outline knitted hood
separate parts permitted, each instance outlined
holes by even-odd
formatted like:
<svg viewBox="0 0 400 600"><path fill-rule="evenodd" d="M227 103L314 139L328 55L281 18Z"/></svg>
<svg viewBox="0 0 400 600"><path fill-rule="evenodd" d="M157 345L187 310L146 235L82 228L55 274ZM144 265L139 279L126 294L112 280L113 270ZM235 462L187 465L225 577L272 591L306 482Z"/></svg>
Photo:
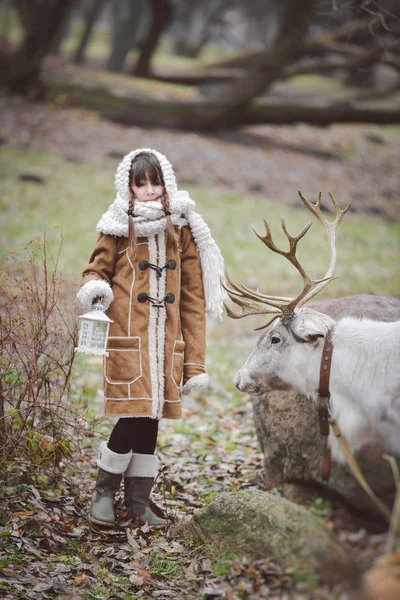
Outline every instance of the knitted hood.
<svg viewBox="0 0 400 600"><path fill-rule="evenodd" d="M177 192L177 187L175 175L172 166L165 156L157 151L152 149L137 149L126 155L120 163L117 169L115 177L115 185L117 193L123 205L122 208L128 209L130 193L129 192L129 175L132 162L137 155L142 153L151 154L156 157L160 165L163 175L166 190L171 201L175 196Z"/></svg>
<svg viewBox="0 0 400 600"><path fill-rule="evenodd" d="M161 168L165 185L170 201L170 210L172 214L181 211L182 203L186 204L186 209L193 209L195 205L190 199L187 191L178 191L173 167L164 155L155 150L147 148L141 148L133 151L126 155L118 166L115 177L115 186L117 194L115 200L101 218L97 225L96 230L103 233L112 235L128 237L128 217L127 212L129 208L130 191L129 188L129 177L132 161L138 154L145 153L152 154L157 158ZM159 203L153 202L146 203L148 208L157 207ZM184 223L176 223L181 226Z"/></svg>

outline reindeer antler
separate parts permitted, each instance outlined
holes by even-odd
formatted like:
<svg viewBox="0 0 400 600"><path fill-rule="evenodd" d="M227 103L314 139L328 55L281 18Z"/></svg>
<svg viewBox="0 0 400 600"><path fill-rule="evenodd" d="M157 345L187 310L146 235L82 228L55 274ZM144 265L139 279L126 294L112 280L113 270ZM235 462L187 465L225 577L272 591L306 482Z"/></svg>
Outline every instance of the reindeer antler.
<svg viewBox="0 0 400 600"><path fill-rule="evenodd" d="M319 193L317 204L312 204L299 190L299 195L303 203L318 219L322 224L327 232L330 251L330 263L324 278L312 281L296 257L297 244L305 235L311 226L312 222L308 223L296 236L292 236L287 230L284 218L281 218L281 227L289 242L289 251L281 250L273 241L270 227L264 218L265 235L261 236L253 229L258 238L271 250L287 258L299 272L303 280L303 290L294 298L290 298L266 295L250 289L243 285L237 285L226 275L227 282L231 287L224 286L231 300L241 308L240 313L235 313L225 304L225 310L230 318L242 318L246 316L258 314L269 314L274 315L272 320L280 316L287 320L293 315L295 308L302 306L318 293L334 278L333 274L336 263L336 230L342 218L349 208L350 202L345 209L340 209L333 195L329 194L335 210L335 221L329 222L321 212L321 193ZM267 324L256 329L262 329L270 324L271 319Z"/></svg>
<svg viewBox="0 0 400 600"><path fill-rule="evenodd" d="M346 212L347 212L351 205L351 202L342 210L333 196L330 192L329 194L335 210L335 219L333 222L329 222L322 213L321 208L321 202L322 192L319 193L316 205L311 202L299 191L300 198L305 206L315 215L325 228L328 238L330 254L330 264L324 278L314 282L315 287L309 291L303 296L299 298L298 307L302 306L321 291L334 277L333 275L336 264L337 255L336 246L336 230Z"/></svg>
<svg viewBox="0 0 400 600"><path fill-rule="evenodd" d="M281 303L287 303L292 299L285 297L267 296L257 291L252 290L243 285L236 285L226 272L226 280L231 287L226 286L222 281L222 285L228 293L231 300L241 308L241 313L234 313L226 303L224 304L227 315L232 318L241 318L255 314L270 314L275 315L274 319L282 314ZM267 305L271 308L263 308L263 305ZM256 304L258 302L262 305Z"/></svg>

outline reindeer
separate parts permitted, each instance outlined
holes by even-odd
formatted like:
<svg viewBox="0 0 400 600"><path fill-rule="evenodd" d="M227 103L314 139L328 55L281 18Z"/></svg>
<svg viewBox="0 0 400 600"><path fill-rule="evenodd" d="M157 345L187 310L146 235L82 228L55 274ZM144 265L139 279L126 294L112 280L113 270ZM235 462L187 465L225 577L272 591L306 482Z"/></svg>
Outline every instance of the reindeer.
<svg viewBox="0 0 400 600"><path fill-rule="evenodd" d="M321 193L315 205L298 192L302 202L323 225L327 233L330 251L330 263L324 278L312 281L296 257L297 244L306 234L313 222L308 223L297 236L290 235L282 217L281 226L289 242L289 251L282 250L274 243L268 223L264 220L266 234L262 237L254 230L258 238L272 251L286 257L302 276L303 288L296 298L270 296L234 283L228 276L225 288L233 302L240 307L240 312L234 312L225 304L225 309L229 317L241 318L251 315L272 315L272 321L257 329L267 328L243 366L235 375L234 382L239 390L254 395L262 394L270 390L296 389L312 401L317 402L320 372L324 365L323 347L329 339L332 354L329 386L331 415L338 425L352 452L371 442L380 440L386 449L396 455L400 455L400 321L390 323L346 317L336 321L326 315L303 307L333 279L336 262L336 230L348 208L340 209L334 197L330 195L335 212L335 221L329 222L321 212ZM328 440L333 460L344 463L345 458L331 430Z"/></svg>

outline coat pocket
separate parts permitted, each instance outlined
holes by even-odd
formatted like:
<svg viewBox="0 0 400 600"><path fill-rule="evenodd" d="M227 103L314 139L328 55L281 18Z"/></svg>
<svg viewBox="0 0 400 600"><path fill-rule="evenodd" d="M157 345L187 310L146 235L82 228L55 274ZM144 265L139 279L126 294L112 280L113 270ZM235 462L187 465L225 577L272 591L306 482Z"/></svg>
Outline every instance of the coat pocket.
<svg viewBox="0 0 400 600"><path fill-rule="evenodd" d="M180 388L182 380L183 375L184 355L185 343L184 341L176 340L174 343L172 365L172 369L171 376L176 386Z"/></svg>
<svg viewBox="0 0 400 600"><path fill-rule="evenodd" d="M141 346L139 337L109 337L107 350L109 355L105 359L105 377L106 381L112 384L132 384L142 376Z"/></svg>

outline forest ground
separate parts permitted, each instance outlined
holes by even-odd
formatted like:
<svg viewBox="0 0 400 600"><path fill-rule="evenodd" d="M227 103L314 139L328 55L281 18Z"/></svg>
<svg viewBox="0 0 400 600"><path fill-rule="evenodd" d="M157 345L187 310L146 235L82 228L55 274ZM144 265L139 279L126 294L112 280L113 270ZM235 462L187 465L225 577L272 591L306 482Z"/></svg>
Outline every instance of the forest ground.
<svg viewBox="0 0 400 600"><path fill-rule="evenodd" d="M309 217L299 207L298 188L315 201L318 190L324 190L323 203L328 207L327 190L334 194L342 206L350 200L353 205L339 247L340 279L331 294L367 292L400 295L398 268L400 237L399 171L398 166L400 127L365 125L337 125L322 129L301 125L282 127L265 126L203 134L122 126L100 119L94 112L63 108L62 104L33 104L17 98L2 101L0 117L3 227L1 234L2 254L23 245L30 237L62 222L66 243L65 261L69 275L77 277L95 240L94 223L112 200L112 174L120 158L134 147L154 147L165 153L174 166L180 187L188 186L206 217L236 279L266 289L266 281L275 294L293 292L292 274L273 262L249 230L249 221L261 230L262 216L277 220L280 213L289 215L297 231ZM257 561L215 550L211 543L201 546L187 544L148 530L123 528L106 531L91 528L86 518L95 476L96 447L110 430L111 420L101 420L101 364L96 359L77 362L77 386L83 386L90 408L86 437L72 464L67 464L58 484L42 478L35 481L13 478L2 489L1 509L0 596L7 598L76 600L83 599L173 598L178 600L211 598L238 599L280 598L341 599L348 597L349 582L331 587L320 583L314 573L296 573L267 558ZM213 382L209 390L184 399L184 418L177 422L163 421L157 450L162 466L154 496L170 518L179 519L211 501L217 493L255 486L264 489L262 462L253 424L251 406L232 384L233 375L256 341L252 323L225 321L209 328L208 368ZM357 558L361 569L367 568L384 549L385 533L380 529L370 530L356 517L322 499L309 509L317 512ZM306 246L315 261L323 238L315 229L317 247ZM36 176L38 181L27 180L26 175Z"/></svg>

